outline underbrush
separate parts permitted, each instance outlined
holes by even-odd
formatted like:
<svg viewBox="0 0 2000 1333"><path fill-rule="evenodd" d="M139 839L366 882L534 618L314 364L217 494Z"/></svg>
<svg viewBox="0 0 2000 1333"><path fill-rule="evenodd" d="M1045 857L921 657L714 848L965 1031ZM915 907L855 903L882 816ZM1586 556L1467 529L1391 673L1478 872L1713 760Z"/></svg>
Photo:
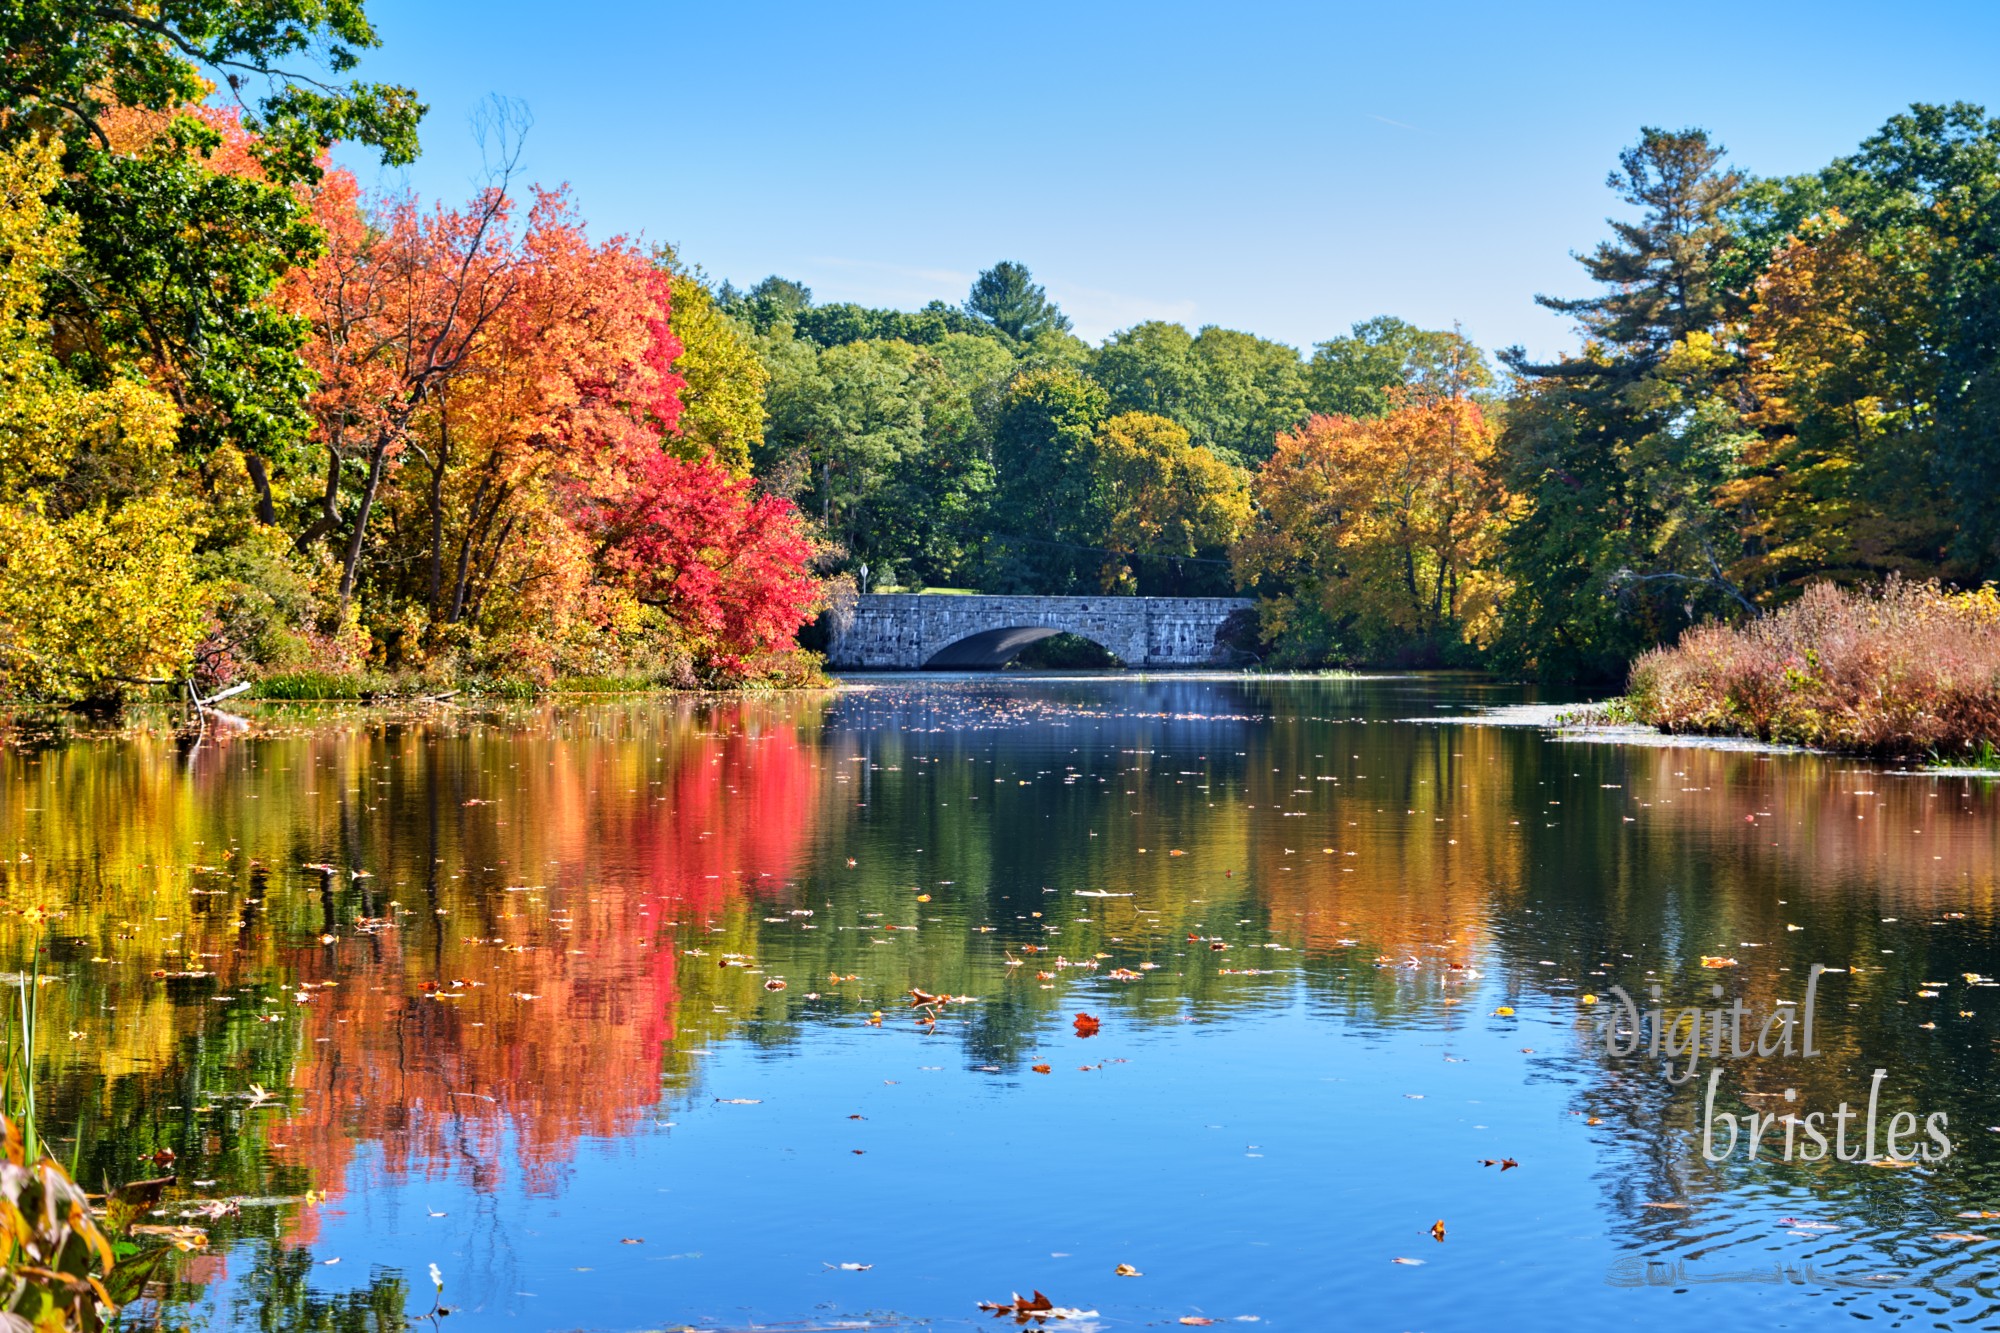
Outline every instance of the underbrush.
<svg viewBox="0 0 2000 1333"><path fill-rule="evenodd" d="M829 684L819 655L796 650L773 655L740 671L680 669L562 675L546 683L524 674L485 671L468 673L299 670L270 674L256 681L250 695L268 701L390 702L452 696L519 701L569 694L632 694L686 691L719 691L822 688Z"/></svg>
<svg viewBox="0 0 2000 1333"><path fill-rule="evenodd" d="M1846 590L1827 583L1811 586L1794 604L1740 626L1704 625L1688 630L1675 646L1646 653L1632 666L1626 704L1636 718L1669 732L1738 735L1854 753L1929 757L1944 762L1976 761L2000 743L2000 596L1991 585L1968 594L1893 578L1874 589Z"/></svg>

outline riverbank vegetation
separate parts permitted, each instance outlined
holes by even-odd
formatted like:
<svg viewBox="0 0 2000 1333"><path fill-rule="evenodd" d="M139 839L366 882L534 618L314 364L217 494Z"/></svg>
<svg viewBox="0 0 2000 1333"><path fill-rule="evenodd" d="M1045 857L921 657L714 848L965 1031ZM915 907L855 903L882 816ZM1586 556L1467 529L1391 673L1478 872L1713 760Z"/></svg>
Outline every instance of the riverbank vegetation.
<svg viewBox="0 0 2000 1333"><path fill-rule="evenodd" d="M1581 262L1596 294L1536 299L1578 321L1579 350L1548 362L1381 315L1302 350L1243 331L1150 321L1087 344L1025 266L1005 261L981 273L963 302L907 311L818 303L804 284L774 276L743 290L661 244L593 235L568 193L519 181L520 118L497 104L487 123L491 179L466 202L370 196L326 155L339 139L409 161L422 109L413 90L338 80L375 38L358 6L303 11L297 27L258 28L223 5L198 5L184 32L104 10L57 32L48 17L0 18L21 66L0 107L0 694L72 705L257 680L270 695L367 694L385 680L537 691L569 678L708 687L815 679L809 645L858 590L1254 595L1260 611L1240 646L1267 665L1423 664L1603 683L1692 628L1784 609L1816 583L1865 586L1890 575L1970 589L2000 575L2000 124L1969 105L1916 106L1821 172L1777 180L1746 176L1703 131L1645 129L1610 176L1621 214Z"/></svg>
<svg viewBox="0 0 2000 1333"><path fill-rule="evenodd" d="M750 448L757 475L816 519L839 574L864 583L1006 592L1252 593L1261 606L1252 652L1269 665L1382 664L1478 667L1548 680L1617 683L1635 659L1703 624L1741 625L1791 604L1817 583L1869 587L1890 576L1973 589L2000 575L2000 445L2000 265L1992 260L2000 190L2000 122L1960 104L1913 107L1821 172L1774 180L1746 176L1702 130L1644 130L1608 180L1621 209L1608 238L1579 258L1595 294L1537 299L1578 321L1579 350L1547 362L1514 347L1491 358L1455 330L1426 330L1384 315L1302 352L1243 332L1146 322L1089 347L1018 264L985 272L964 306L901 312L815 304L805 286L775 276L746 291L719 283L715 306L747 330L768 375L766 429Z"/></svg>
<svg viewBox="0 0 2000 1333"><path fill-rule="evenodd" d="M1991 586L1963 594L1892 578L1878 589L1854 591L1821 582L1777 612L1734 626L1712 623L1687 631L1676 645L1643 654L1633 667L1625 707L1634 718L1672 732L1741 735L1843 751L1903 756L1926 755L1944 762L1992 763L1994 738L2000 736L2000 598Z"/></svg>
<svg viewBox="0 0 2000 1333"><path fill-rule="evenodd" d="M390 164L411 159L421 107L409 89L337 81L375 37L357 5L286 7L286 22L264 22L231 5L199 3L164 19L66 7L0 18L12 64L0 112L0 686L11 696L70 704L115 702L159 683L202 694L241 676L489 675L537 685L576 673L708 686L811 675L794 635L819 606L812 533L789 501L757 488L731 435L734 383L712 353L712 317L686 287L677 327L674 272L634 241L592 237L566 194L515 181L520 126L500 107L487 126L496 155L490 181L463 205L367 195L325 156L336 138L373 146Z"/></svg>

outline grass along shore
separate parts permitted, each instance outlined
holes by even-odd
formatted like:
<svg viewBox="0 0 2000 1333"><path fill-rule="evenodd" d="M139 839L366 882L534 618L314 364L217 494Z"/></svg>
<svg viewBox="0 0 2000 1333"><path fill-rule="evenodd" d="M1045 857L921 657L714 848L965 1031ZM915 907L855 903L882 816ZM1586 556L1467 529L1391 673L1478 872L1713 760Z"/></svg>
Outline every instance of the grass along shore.
<svg viewBox="0 0 2000 1333"><path fill-rule="evenodd" d="M1669 733L1742 736L1839 752L1911 758L1984 768L2000 766L2000 594L1990 585L1969 593L1893 578L1873 589L1853 590L1815 583L1795 603L1739 626L1708 624L1688 630L1676 645L1647 652L1634 663L1620 713Z"/></svg>

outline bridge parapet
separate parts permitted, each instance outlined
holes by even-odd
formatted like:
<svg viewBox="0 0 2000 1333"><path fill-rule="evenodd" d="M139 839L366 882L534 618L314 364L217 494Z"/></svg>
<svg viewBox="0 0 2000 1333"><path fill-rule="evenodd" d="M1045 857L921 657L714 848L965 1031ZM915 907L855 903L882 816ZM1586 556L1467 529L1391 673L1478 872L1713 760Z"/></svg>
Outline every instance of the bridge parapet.
<svg viewBox="0 0 2000 1333"><path fill-rule="evenodd" d="M1197 667L1229 664L1230 652L1216 642L1216 633L1231 614L1255 604L1241 598L1078 597L924 594L876 594L859 597L847 624L837 632L828 658L832 667L850 669L999 667L1030 643L1066 631L1102 644L1128 666L1139 668Z"/></svg>

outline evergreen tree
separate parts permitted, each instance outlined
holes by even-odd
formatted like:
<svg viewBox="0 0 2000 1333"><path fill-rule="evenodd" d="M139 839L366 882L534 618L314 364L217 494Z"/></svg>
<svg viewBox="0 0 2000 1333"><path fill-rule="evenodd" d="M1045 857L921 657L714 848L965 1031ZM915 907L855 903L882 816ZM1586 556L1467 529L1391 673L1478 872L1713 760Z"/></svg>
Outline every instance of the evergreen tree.
<svg viewBox="0 0 2000 1333"><path fill-rule="evenodd" d="M1047 298L1044 288L1032 282L1032 276L1026 266L1010 261L1003 261L978 275L965 302L965 311L1012 338L1025 341L1045 332L1068 332L1071 321Z"/></svg>
<svg viewBox="0 0 2000 1333"><path fill-rule="evenodd" d="M1643 213L1637 221L1608 220L1614 236L1578 258L1592 279L1610 289L1590 297L1568 299L1537 295L1539 305L1575 317L1586 336L1606 347L1613 355L1604 368L1582 364L1526 367L1516 355L1512 362L1535 374L1600 374L1607 369L1619 379L1646 372L1675 343L1695 332L1714 329L1734 305L1720 268L1735 243L1726 215L1743 186L1741 173L1722 167L1723 149L1698 128L1672 132L1646 127L1639 143L1621 153L1618 170L1607 176L1607 186Z"/></svg>

